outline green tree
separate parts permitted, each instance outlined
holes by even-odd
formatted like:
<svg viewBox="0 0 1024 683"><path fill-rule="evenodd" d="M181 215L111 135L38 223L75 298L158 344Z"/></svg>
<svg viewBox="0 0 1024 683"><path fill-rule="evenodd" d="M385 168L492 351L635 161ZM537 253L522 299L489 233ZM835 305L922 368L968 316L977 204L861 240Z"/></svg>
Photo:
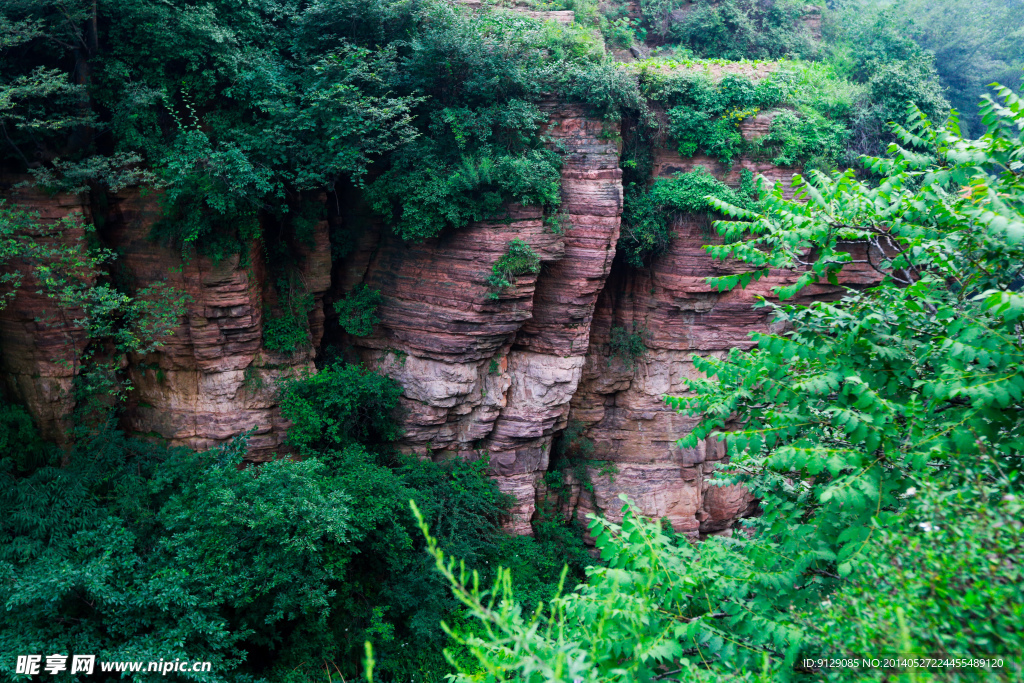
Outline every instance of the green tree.
<svg viewBox="0 0 1024 683"><path fill-rule="evenodd" d="M880 3L873 0L845 0L836 5L842 21L856 21L872 16L887 8L892 14L898 31L935 56L935 66L951 105L963 114L965 134L976 135L984 131L977 109L977 103L990 83L998 81L1012 88L1019 87L1021 70L1024 66L1024 6L1017 2L946 0L931 1L909 0L898 3Z"/></svg>

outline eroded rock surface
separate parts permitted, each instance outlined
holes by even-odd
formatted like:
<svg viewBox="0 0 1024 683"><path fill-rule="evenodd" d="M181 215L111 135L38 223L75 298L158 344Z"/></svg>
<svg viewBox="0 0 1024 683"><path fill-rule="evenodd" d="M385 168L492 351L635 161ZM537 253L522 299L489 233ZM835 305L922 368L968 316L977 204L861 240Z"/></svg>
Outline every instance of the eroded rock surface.
<svg viewBox="0 0 1024 683"><path fill-rule="evenodd" d="M32 265L24 260L7 264L7 271L17 270L23 274L20 286L12 298L4 297L5 306L0 311L0 370L8 391L23 402L37 422L44 438L63 441L70 427L69 420L73 407L72 384L80 369L79 358L87 343L86 331L79 322L83 317L81 310L62 306L46 292L34 273ZM84 195L59 193L52 196L34 188L15 187L8 191L9 200L22 209L35 214L43 230L29 237L42 245L64 244L77 251L85 258L83 239L85 224L92 222ZM9 287L0 291L0 296L12 293ZM10 180L12 186L25 179Z"/></svg>
<svg viewBox="0 0 1024 683"><path fill-rule="evenodd" d="M424 244L407 244L387 235L376 245L363 244L363 252L374 251L370 259L357 251L349 260L366 266L361 281L382 293L381 322L372 337L354 340L363 359L399 380L404 386L404 450L431 457L479 457L487 453L500 486L519 501L510 527L527 534L535 500L535 483L548 466L552 434L562 428L585 361L594 307L610 270L619 230L622 191L617 149L600 120L588 117L582 109L550 104L551 118L547 133L564 148L561 228L553 228L535 207L510 207L507 220L475 224ZM543 265L539 273L519 276L511 290L499 293L487 284L494 263L504 254L511 239L522 239L538 254ZM360 280L345 275L347 290Z"/></svg>
<svg viewBox="0 0 1024 683"><path fill-rule="evenodd" d="M750 349L750 332L771 329L765 310L752 307L758 296L773 300L772 287L793 282L793 274L776 272L744 289L718 294L704 279L742 270L738 265L712 260L700 247L710 241L705 224L691 220L677 222L676 235L667 253L656 258L648 270L616 267L597 307L590 346L580 385L573 399L570 417L586 427L582 434L594 442L594 460L612 464L589 468L594 495L579 495L575 510L579 516L596 509L616 519L621 505L616 495L626 493L650 516L668 518L677 531L692 535L727 532L737 519L755 512L755 501L741 486L717 487L709 483L710 474L726 455L722 445L708 439L694 448L680 448L675 441L689 433L697 420L676 413L665 404L663 396L684 394L683 379L698 377L691 358L694 354L723 356L732 348ZM612 327L645 335L646 354L633 360L616 354L610 343ZM853 267L844 272L844 286L867 286L877 281L875 272L865 267ZM843 290L830 286L814 286L805 289L795 303L838 297Z"/></svg>
<svg viewBox="0 0 1024 683"><path fill-rule="evenodd" d="M268 351L262 338L265 318L279 303L259 248L216 262L199 256L183 260L179 251L148 238L159 213L156 197L130 193L113 198L101 237L120 253L119 266L130 288L165 280L186 295L186 313L162 348L143 358L132 358L128 370L134 389L124 423L134 431L203 450L252 429L250 458L264 461L282 453L287 425L280 415L276 387L281 378L313 370L314 353L332 345L396 379L403 387L401 419L405 431L399 446L408 452L436 459L489 457L492 476L516 501L509 529L528 534L540 503L552 500L542 478L550 466L553 436L575 420L594 445L591 489L573 481L567 511L581 516L592 509L616 517L621 492L633 498L647 515L668 518L678 531L689 534L728 533L737 518L755 512L754 500L742 487L712 488L709 475L727 454L717 442L682 450L675 444L695 423L669 410L662 397L683 391L682 378L694 376L691 354L721 354L750 345L749 332L767 328L765 313L751 305L792 275L777 273L743 291L715 293L704 279L736 271L737 265L712 260L700 247L713 238L709 223L690 216L679 220L671 247L647 268L630 268L614 257L623 204L616 128L577 107L548 102L548 134L564 152L561 216L554 223L536 207L510 206L506 216L472 225L419 244L405 243L378 225L352 233L346 257L332 263L328 223L318 223L311 244L298 245L301 281L316 301L310 317L311 345L290 355ZM52 332L37 325L48 303L24 292L0 317L0 347L6 380L53 435L62 431L73 370L60 361L85 338L72 328ZM740 158L730 169L706 157L682 158L662 139L656 150L654 172L663 178L701 166L735 186L743 168L788 185L794 171ZM341 336L328 305L360 284L381 292L380 322L368 338ZM487 281L512 240L522 240L540 257L540 272L519 275L510 289L498 291ZM647 352L640 358L620 358L609 345L614 328L643 334ZM24 203L39 202L47 221L84 209L79 197L23 198ZM750 140L768 131L774 111L744 120L741 131ZM870 284L874 273L847 268L847 284ZM808 298L837 297L839 288L815 287L803 292ZM333 337L324 341L325 311Z"/></svg>
<svg viewBox="0 0 1024 683"><path fill-rule="evenodd" d="M278 409L277 382L297 373L315 371L312 362L315 352L312 344L298 349L293 355L268 351L263 342L264 316L273 293L267 283L263 256L255 246L248 254L236 254L216 262L198 255L184 261L179 250L149 240L150 231L159 214L154 196L144 197L135 192L116 198L106 238L120 251L119 263L134 287L165 280L186 296L186 313L160 350L143 358L134 358L128 372L134 388L126 422L129 429L166 440L170 443L205 450L251 429L250 456L253 460L272 459L282 446L287 427ZM326 220L314 229L314 244L304 248L303 279L316 302L309 319L314 343L323 335L322 293L330 286L330 252Z"/></svg>

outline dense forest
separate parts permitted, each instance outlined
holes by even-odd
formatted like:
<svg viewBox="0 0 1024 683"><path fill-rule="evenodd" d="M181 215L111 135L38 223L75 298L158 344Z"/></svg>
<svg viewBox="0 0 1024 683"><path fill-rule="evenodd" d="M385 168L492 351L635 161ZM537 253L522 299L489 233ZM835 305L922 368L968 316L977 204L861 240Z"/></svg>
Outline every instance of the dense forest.
<svg viewBox="0 0 1024 683"><path fill-rule="evenodd" d="M52 302L62 319L37 321L41 335L74 321L78 335L53 342L75 350L72 412L57 437L45 430L12 380L0 388L0 673L3 680L114 680L115 674L25 673L19 656L92 653L104 661L205 661L209 671L172 673L180 680L285 683L316 681L555 681L1018 680L1024 670L1024 597L1021 457L1024 452L1024 124L1024 4L1016 0L829 0L675 0L458 3L440 0L0 0L0 310L31 290ZM340 345L311 349L314 295L299 269L318 221L330 224L330 258L341 264L371 222L404 244L419 245L507 215L510 206L536 208L549 235L566 231L562 178L567 155L546 126L554 106L586 111L618 149L623 197L616 263L643 272L671 249L681 216L699 216L708 259L727 264L709 284L722 293L760 286L772 327L752 332L750 349L695 356L685 392L663 397L671 409L698 421L680 448L717 439L729 452L713 485L742 484L757 497L756 513L723 535L680 533L622 496L620 517L564 514L565 499L587 489L593 446L572 422L555 436L530 536L508 533L514 500L489 477L489 459L423 458L403 448L401 381ZM128 427L134 385L127 368L168 345L189 298L169 280L132 285L100 218L126 188L153 199L161 215L146 238L191 261L235 262L274 283L259 344L285 358L309 351L316 370L289 375L273 387L288 427L281 458L257 464L248 461L250 431L207 449L186 448ZM380 323L381 292L360 284L330 306L339 339L367 338ZM489 297L497 301L543 267L534 247L513 238L488 274ZM49 222L15 198L22 187L48 197L83 196L93 221L74 213ZM608 362L631 371L646 353L644 328L612 328ZM659 147L706 164L664 178L651 176ZM756 175L742 160L796 173L789 187ZM773 113L756 139L740 128L766 111ZM844 272L871 272L870 286L844 286ZM168 677L143 672L116 677L144 681Z"/></svg>

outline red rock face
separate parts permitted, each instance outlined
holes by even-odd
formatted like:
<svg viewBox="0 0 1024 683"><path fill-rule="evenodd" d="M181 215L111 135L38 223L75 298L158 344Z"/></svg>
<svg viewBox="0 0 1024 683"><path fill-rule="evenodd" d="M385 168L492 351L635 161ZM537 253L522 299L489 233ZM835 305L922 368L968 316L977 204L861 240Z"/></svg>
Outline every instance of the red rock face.
<svg viewBox="0 0 1024 683"><path fill-rule="evenodd" d="M237 254L217 262L198 255L184 262L179 251L148 239L153 224L159 215L155 196L143 197L136 192L115 198L105 237L118 249L120 266L135 287L158 281L166 281L186 296L186 312L172 335L157 352L133 360L128 372L134 389L125 421L130 430L164 439L170 443L204 450L226 441L243 432L253 430L249 440L251 460L272 459L282 446L288 424L280 417L276 387L282 378L313 370L314 347L310 345L290 355L272 352L263 345L263 327L266 305L274 295L267 284L263 256L255 246L248 254ZM314 245L303 248L303 281L317 299L310 321L313 342L318 343L323 333L322 295L330 283L330 252L326 221L314 231Z"/></svg>
<svg viewBox="0 0 1024 683"><path fill-rule="evenodd" d="M519 501L509 528L529 534L537 480L547 468L552 434L562 427L584 363L595 304L609 272L618 235L622 192L617 148L604 133L603 122L586 116L582 109L549 105L551 120L547 133L565 148L562 195L563 231L560 235L544 224L540 211L532 207L511 207L508 222L479 223L423 244L405 244L393 237L382 238L370 260L357 251L349 262L367 264L361 281L382 292L381 322L372 337L354 340L364 360L397 379L404 386L405 432L401 445L407 450L435 458L488 456L500 487ZM511 239L522 239L541 257L541 273L519 276L513 289L492 300L487 278ZM345 267L346 289L358 282Z"/></svg>
<svg viewBox="0 0 1024 683"><path fill-rule="evenodd" d="M76 321L83 318L81 310L61 308L55 299L40 291L42 287L28 262L13 262L7 266L24 274L20 288L0 311L0 369L8 391L27 406L46 438L63 441L70 426L68 419L73 408L72 383L79 370L79 357L87 343L85 331ZM47 244L61 243L84 253L84 224L90 220L87 206L82 196L66 194L48 195L36 189L18 188L10 193L9 200L25 210L36 213L45 234L47 226L57 226L63 219L67 227L54 236L32 238ZM0 290L0 296L11 291Z"/></svg>
<svg viewBox="0 0 1024 683"><path fill-rule="evenodd" d="M203 450L252 429L250 458L264 461L282 452L287 426L279 414L276 384L283 377L313 370L313 349L324 335L324 292L335 300L361 283L381 292L380 321L369 338L340 338L363 362L395 378L403 387L401 448L428 458L488 456L498 485L517 499L509 529L529 534L538 503L549 498L541 477L549 467L552 437L574 419L595 446L594 460L611 465L591 468L592 494L576 481L568 504L575 515L594 510L616 517L619 493L627 493L649 516L668 517L678 531L690 534L728 533L737 518L754 513L757 505L743 488L710 486L710 472L726 455L719 443L707 442L689 450L675 444L696 422L669 410L662 397L683 391L682 378L694 376L692 354L717 354L750 346L749 333L769 326L764 313L752 307L756 295L771 296L771 288L792 277L778 272L745 290L718 294L705 283L706 277L735 272L737 265L712 260L700 247L712 239L710 226L693 218L679 221L671 248L646 269L631 269L615 257L622 205L622 183L614 132L580 108L547 103L551 118L547 132L564 150L561 230L553 231L536 207L511 206L503 218L479 223L420 244L406 244L377 225L354 240L349 256L332 267L327 222L316 227L313 245L300 246L301 276L317 303L310 317L312 345L290 356L271 352L263 344L264 317L277 301L259 249L215 263L199 256L183 262L180 253L147 239L158 212L155 198L128 193L115 199L102 237L120 253L120 266L135 287L166 280L188 296L186 315L158 352L133 360L128 371L135 390L124 422L131 430ZM0 317L3 372L51 433L59 433L69 405L64 398L73 373L52 360L78 347L62 345L73 329L54 335L33 325L47 304L24 292ZM679 157L664 140L656 154L655 172L663 177L701 165L733 185L744 167L788 184L793 171L739 159L730 170L711 159ZM525 241L541 259L540 273L518 275L512 288L497 292L487 281L513 238ZM646 355L634 362L614 356L609 341L615 328L645 330ZM77 198L37 199L52 221L79 207ZM744 121L742 131L751 139L767 130L771 112ZM839 296L839 288L819 287L804 291L811 298ZM850 270L847 283L870 284L872 273Z"/></svg>
<svg viewBox="0 0 1024 683"><path fill-rule="evenodd" d="M693 355L724 355L732 348L751 349L750 332L771 329L764 309L753 308L757 296L773 299L772 287L791 283L796 276L778 271L745 289L719 293L706 284L705 278L744 270L737 264L712 260L700 247L711 241L707 226L691 220L677 223L676 236L667 253L656 258L649 269L631 269L618 262L599 302L592 328L590 349L578 390L573 399L570 418L587 426L583 434L595 444L594 459L614 464L615 474L601 474L602 467L589 468L594 494L579 495L575 511L578 515L597 510L617 519L621 505L616 495L626 492L649 516L668 518L677 531L691 535L729 532L736 520L757 510L753 497L740 486L718 487L710 484L710 473L727 456L722 445L709 439L694 448L680 448L676 442L691 431L697 420L675 413L664 403L663 396L684 394L683 379L698 377L691 359ZM609 344L612 327L646 330L646 354L633 364L614 354ZM863 267L845 271L843 285L866 286L877 281L875 272ZM805 289L795 303L841 296L839 287L815 286Z"/></svg>

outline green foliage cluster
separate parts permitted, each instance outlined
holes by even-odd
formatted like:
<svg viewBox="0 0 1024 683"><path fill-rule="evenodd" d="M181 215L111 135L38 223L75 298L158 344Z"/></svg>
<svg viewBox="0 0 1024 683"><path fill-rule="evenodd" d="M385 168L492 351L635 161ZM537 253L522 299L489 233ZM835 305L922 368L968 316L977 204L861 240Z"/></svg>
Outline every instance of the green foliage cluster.
<svg viewBox="0 0 1024 683"><path fill-rule="evenodd" d="M630 330L623 326L613 326L610 331L609 338L609 363L614 359L618 360L630 371L634 370L638 362L646 357L647 350L646 343L649 334L646 328L634 322Z"/></svg>
<svg viewBox="0 0 1024 683"><path fill-rule="evenodd" d="M277 290L279 297L277 307L264 307L263 334L263 343L266 349L290 355L310 344L309 315L315 307L315 297L296 279L279 278L277 282Z"/></svg>
<svg viewBox="0 0 1024 683"><path fill-rule="evenodd" d="M615 48L628 49L636 42L642 42L647 32L641 27L636 19L631 19L626 16L619 16L614 18L603 17L601 24L601 32L607 44ZM627 6L620 6L623 14Z"/></svg>
<svg viewBox="0 0 1024 683"><path fill-rule="evenodd" d="M553 96L587 103L598 113L614 119L625 113L650 116L635 76L609 62L587 24L603 24L623 47L647 31L705 56L752 57L804 54L800 4L788 1L701 3L646 0L641 5L643 27L633 26L620 7L578 2L560 4L577 12L578 23L564 27L496 8L476 14L438 1L307 4L292 0L270 6L215 2L197 9L185 1L16 2L4 7L3 119L10 169L32 169L42 183L54 189L117 188L144 181L158 186L163 218L154 227L154 238L219 259L239 251L279 223L292 231L306 192L353 183L371 206L403 239L423 240L474 221L501 219L509 202L540 205L553 214L558 208L560 157L540 132L547 115L537 103ZM672 133L686 155L701 150L727 162L746 150L780 162L832 166L846 141L840 122L854 127L854 147L866 150L884 134L881 124L910 99L932 115L944 106L928 57L892 36L892 21L874 26L850 25L833 61L842 67L837 78L853 78L866 88L844 115L806 103L778 121L762 147L748 150L735 124L762 108L798 98L771 77L763 88L727 76L723 83L670 87ZM673 11L685 13L683 21L668 19ZM143 38L137 27L144 26L154 36Z"/></svg>
<svg viewBox="0 0 1024 683"><path fill-rule="evenodd" d="M728 75L717 82L703 75L687 75L657 85L656 95L672 107L668 111L670 135L677 141L680 154L688 158L700 151L728 163L741 152L744 140L739 130L739 123L744 119L780 102L783 92L776 80L766 79L756 84L742 76Z"/></svg>
<svg viewBox="0 0 1024 683"><path fill-rule="evenodd" d="M632 183L624 189L623 207L620 236L617 247L617 253L622 253L629 264L637 268L644 267L653 258L667 250L672 238L672 233L667 216L660 205L655 202L650 192L641 186Z"/></svg>
<svg viewBox="0 0 1024 683"><path fill-rule="evenodd" d="M202 454L151 444L104 425L63 449L41 440L25 410L6 402L0 409L0 600L10 608L0 613L0 646L13 652L90 652L105 660L210 660L213 669L200 680L293 682L317 680L328 670L351 680L360 676L365 640L374 641L378 681L440 681L450 669L439 653L449 640L439 625L442 618L462 622L461 609L434 572L407 505L415 499L448 549L467 557L487 575L501 562L511 567L532 601L550 598L561 567L569 560L580 579L586 554L579 536L553 521L539 526L536 538L510 536L499 528L510 502L487 475L488 459L432 461L399 454L388 444L400 433L393 418L402 389L392 380L357 366L334 364L314 376L292 380L282 387L283 415L294 423L288 439L302 457L243 467L246 437ZM14 677L14 661L0 662L4 676Z"/></svg>
<svg viewBox="0 0 1024 683"><path fill-rule="evenodd" d="M767 134L756 139L752 147L754 156L768 157L773 165L791 167L799 165L803 162L806 168L824 167L828 168L843 157L849 132L844 123L832 121L820 116L801 116L785 109L773 117Z"/></svg>
<svg viewBox="0 0 1024 683"><path fill-rule="evenodd" d="M782 121L774 134L776 143L788 137L788 152L765 157L789 161L797 150L804 149L803 161L829 170L839 163L853 165L859 153L879 154L892 139L885 124L901 117L908 104L914 104L932 118L941 119L949 109L936 65L943 70L942 82L952 83L961 63L973 63L975 75L982 69L980 54L1000 54L986 63L992 75L1003 74L1014 60L1012 47L1020 37L993 18L1015 16L1016 9L998 8L988 14L952 0L933 3L884 3L874 0L849 0L813 10L821 13L825 35L819 49L811 39L802 18L810 9L804 2L733 0L724 2L700 1L692 3L657 3L664 18L674 8L673 18L662 20L667 34L661 52L694 67L692 58L740 60L787 59L774 68L761 67L771 72L761 83L775 82L782 90L765 105L745 97L723 109L705 109L702 102L679 102L688 109L677 112L674 125L685 156L699 149L726 162L745 149L735 129L736 118L745 118L749 111L781 105L793 108L802 125ZM963 44L939 37L933 26L950 24L955 16L969 16L970 29L960 26L946 35L973 33L973 41L965 36ZM961 49L959 56L939 64L927 47L942 42L951 49ZM823 87L842 98L838 109L819 99ZM975 103L958 97L960 107L972 112ZM654 83L674 79L654 70ZM928 16L928 28L915 23L918 14ZM974 45L974 54L965 54L960 45ZM821 144L826 154L810 153ZM792 144L798 134L804 144ZM991 38L986 42L977 38L983 34ZM722 118L727 111L735 118Z"/></svg>
<svg viewBox="0 0 1024 683"><path fill-rule="evenodd" d="M893 53L892 46L912 41L920 49L934 56L935 71L944 89L943 94L961 114L965 134L976 135L984 131L976 105L990 83L998 81L1012 88L1019 87L1024 60L1024 8L1019 3L988 0L967 3L954 0L925 1L907 0L897 3L878 2L874 0L844 0L835 5L833 33L849 33L853 38L850 45L841 47L838 55L843 58L869 51L883 58L885 52ZM868 38L868 45L857 45L863 38Z"/></svg>
<svg viewBox="0 0 1024 683"><path fill-rule="evenodd" d="M938 75L934 56L914 41L906 23L897 20L893 11L869 12L850 3L842 3L825 24L829 49L827 60L836 74L864 87L865 94L856 105L849 118L851 134L849 145L852 153L846 161L852 165L857 153L878 155L892 139L888 127L888 122L902 119L908 105L916 106L932 119L942 120L950 109ZM976 110L976 102L965 102L968 111ZM948 6L953 3L936 3Z"/></svg>
<svg viewBox="0 0 1024 683"><path fill-rule="evenodd" d="M156 173L164 211L155 235L188 251L194 247L220 258L259 233L259 212L287 213L294 205L296 193L334 183L341 175L362 175L371 159L394 148L414 134L408 123L409 99L393 98L379 76L395 59L388 51L375 52L324 28L331 12L290 3L272 7L214 3L197 8L185 2L45 2L5 3L3 21L15 37L7 43L1 82L18 84L31 72L41 77L15 111L37 106L47 127L13 118L7 128L9 149L30 167L39 164L26 150L34 148L46 167L55 151L79 170L104 169L96 157L131 162L142 160ZM67 118L52 82L75 82L66 89L77 105L78 121ZM108 182L110 174L97 173L92 182ZM54 165L56 179L61 182L63 168Z"/></svg>
<svg viewBox="0 0 1024 683"><path fill-rule="evenodd" d="M568 559L582 577L581 541L552 523L539 530L537 540L507 536L498 525L508 512L509 500L487 476L488 459L467 462L459 458L435 462L396 453L386 445L399 435L393 418L402 389L395 381L357 366L335 364L308 378L296 380L285 386L282 412L293 424L288 440L304 457L325 463L339 487L353 497L351 551L358 559L348 568L332 621L332 641L321 637L323 652L342 652L348 664L345 676L358 676L358 656L366 639L372 639L377 653L377 674L385 680L440 680L447 668L439 652L447 640L438 623L443 618L461 620L457 606L431 572L408 511L408 500L415 499L447 546L458 549L486 574L500 561L512 566L529 593L539 599L551 595L553 579Z"/></svg>
<svg viewBox="0 0 1024 683"><path fill-rule="evenodd" d="M922 480L920 489L907 489L912 500L903 516L904 530L888 528L877 530L868 560L852 567L848 587L831 596L822 613L805 616L805 627L820 640L825 651L839 653L848 652L853 644L884 652L907 652L919 656L932 653L973 655L987 653L1006 654L1008 661L1004 672L992 672L994 679L1020 676L1019 664L1010 659L1024 640L1019 624L1024 616L1019 585L1024 578L1018 559L1024 547L1019 486L1005 487L1005 482L993 482L982 472L994 463L986 459L974 466L981 471L966 481ZM861 680L884 680L885 671L861 672ZM968 678L971 672L959 671L948 678Z"/></svg>
<svg viewBox="0 0 1024 683"><path fill-rule="evenodd" d="M807 3L800 0L774 0L770 2L758 2L754 0L689 0L672 4L681 6L685 13L682 20L671 24L667 34L672 41L702 57L740 59L813 58L817 51L815 43L802 20L808 9ZM664 0L659 3L647 2L651 5L665 5Z"/></svg>
<svg viewBox="0 0 1024 683"><path fill-rule="evenodd" d="M498 291L489 292L489 298L498 299L503 292L514 287L516 276L538 273L540 266L540 258L527 243L517 238L508 242L505 253L492 265L492 272L487 281L489 286Z"/></svg>
<svg viewBox="0 0 1024 683"><path fill-rule="evenodd" d="M671 178L660 178L646 191L633 183L625 190L621 235L617 246L629 265L638 268L648 265L651 260L667 250L673 236L671 226L678 217L689 214L707 218L714 214L714 207L708 198L713 197L732 205L747 206L755 203L757 195L752 174L745 170L741 174L743 183L738 192L727 186L699 165L693 172L677 173Z"/></svg>
<svg viewBox="0 0 1024 683"><path fill-rule="evenodd" d="M105 428L66 452L47 444L34 449L32 463L18 450L5 450L0 458L0 476L3 480L0 562L5 578L0 596L9 608L3 611L0 644L11 651L96 653L108 659L201 659L211 661L218 676L235 669L261 650L276 647L282 637L304 619L312 629L322 626L332 589L331 578L347 561L343 548L349 529L349 498L330 487L319 462L275 462L257 470L239 468L245 441L203 454L164 450ZM13 663L4 661L0 666L13 679ZM26 431L27 416L20 414L21 431Z"/></svg>
<svg viewBox="0 0 1024 683"><path fill-rule="evenodd" d="M4 5L0 111L7 146L2 161L13 170L35 169L40 181L55 189L117 189L136 181L158 186L163 210L154 238L220 259L236 251L300 209L304 193L354 182L377 212L403 239L422 240L475 220L500 219L508 202L558 207L560 156L546 146L539 127L548 119L536 103L553 95L585 102L612 116L623 103L642 103L635 83L604 62L603 45L583 26L563 26L500 10L476 13L439 1L312 4L291 0L270 5L217 1L197 7L184 0L15 1Z"/></svg>
<svg viewBox="0 0 1024 683"><path fill-rule="evenodd" d="M335 302L334 309L339 316L339 323L345 332L353 336L362 337L367 336L372 333L374 325L378 324L377 308L383 300L379 290L372 290L364 284L360 284L339 301Z"/></svg>
<svg viewBox="0 0 1024 683"><path fill-rule="evenodd" d="M238 146L226 145L215 151L207 134L198 129L182 131L169 151L165 167L159 170L164 192L160 195L161 217L153 227L154 237L180 249L186 257L195 249L217 262L228 256L245 251L244 246L260 235L258 211L262 203L260 199L273 190L268 173L257 169Z"/></svg>
<svg viewBox="0 0 1024 683"><path fill-rule="evenodd" d="M376 445L393 441L400 434L393 417L402 389L394 380L356 365L334 364L309 377L289 381L283 386L282 413L294 424L289 431L289 443L303 452L323 452L331 449L340 450L353 444Z"/></svg>
<svg viewBox="0 0 1024 683"><path fill-rule="evenodd" d="M513 578L501 572L491 591L484 594L478 578L455 566L427 532L428 550L460 601L488 628L486 635L457 630L458 638L498 680L560 681L695 680L798 680L804 675L803 657L858 658L873 653L989 661L940 671L903 664L875 669L823 668L818 672L825 680L956 680L967 674L1007 681L1020 676L1022 585L1021 465L1024 452L1021 264L1024 260L1024 100L1003 87L981 107L987 133L977 141L963 138L954 120L941 127L914 108L906 126L895 125L891 157L864 159L880 182L859 181L853 171L797 179L798 198L787 201L779 187L754 210L712 202L736 220L715 224L726 242L705 247L714 257L739 259L755 270L709 280L723 290L746 285L776 268L789 268L799 277L774 291L783 300L816 282L836 283L843 267L854 262L877 271L878 285L849 291L836 301L797 305L769 304L787 332L753 334L755 349L692 360L705 379L687 379L688 396L666 400L700 422L679 444L690 448L710 436L724 441L732 458L718 484L744 483L762 500L763 516L749 522L748 534L708 539L695 546L644 520L627 501L621 525L595 518L590 527L608 568L588 568L588 583L530 613L515 596Z"/></svg>
<svg viewBox="0 0 1024 683"><path fill-rule="evenodd" d="M686 158L700 152L729 165L740 154L769 159L775 164L792 166L809 163L830 169L842 158L846 148L850 119L849 104L836 101L842 85L828 70L813 69L813 74L818 82L808 89L807 74L812 69L793 67L772 74L756 83L742 76L728 75L718 81L701 74L653 78L647 87L651 94L668 105L669 133L677 143L680 154ZM739 130L740 122L765 110L780 106L788 107L774 114L769 133L754 141L746 141Z"/></svg>

